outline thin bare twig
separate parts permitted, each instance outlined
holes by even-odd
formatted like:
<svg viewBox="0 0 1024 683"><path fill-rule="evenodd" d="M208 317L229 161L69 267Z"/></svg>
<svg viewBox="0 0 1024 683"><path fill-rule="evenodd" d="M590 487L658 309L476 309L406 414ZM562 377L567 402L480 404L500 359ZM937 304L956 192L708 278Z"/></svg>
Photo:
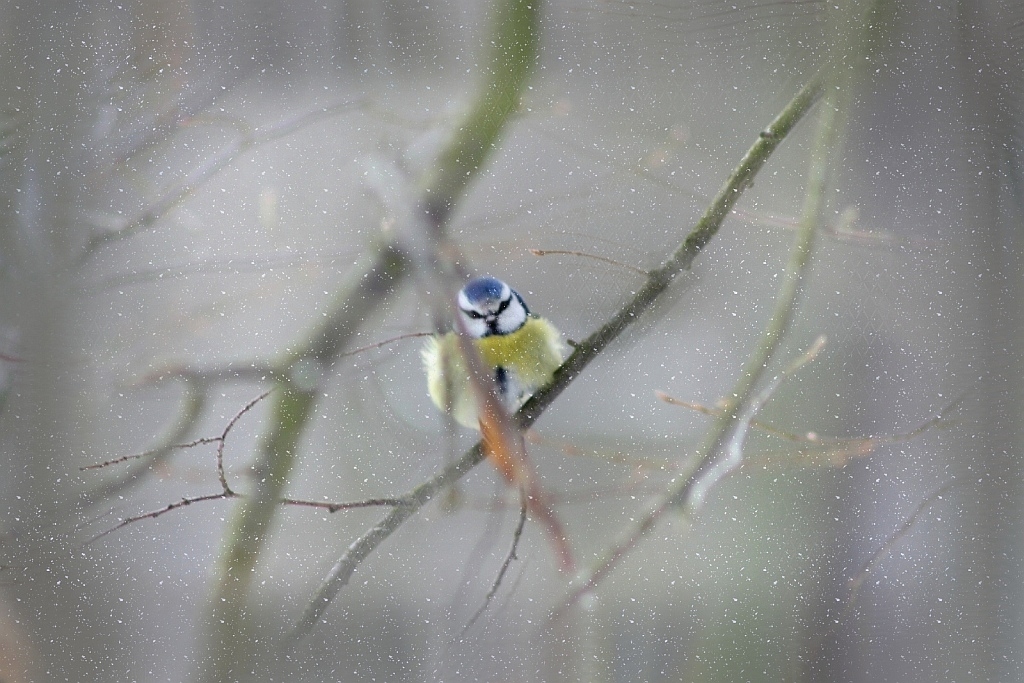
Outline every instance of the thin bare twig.
<svg viewBox="0 0 1024 683"><path fill-rule="evenodd" d="M82 496L82 503L87 506L102 502L125 491L139 482L156 466L168 459L170 455L178 450L184 439L195 426L204 413L208 397L206 383L199 381L183 382L185 394L181 401L180 413L175 423L167 428L165 434L156 440L161 445L142 454L140 458L127 457L115 460L111 464L137 459L141 460L118 479L103 483Z"/></svg>
<svg viewBox="0 0 1024 683"><path fill-rule="evenodd" d="M850 580L850 594L847 606L844 610L844 614L848 614L853 608L859 590L875 566L891 552L895 545L908 535L927 508L933 503L938 500L956 484L955 480L950 480L919 503L913 512L862 565L858 571Z"/></svg>
<svg viewBox="0 0 1024 683"><path fill-rule="evenodd" d="M334 513L343 510L373 507L395 507L407 504L405 500L398 498L388 498L373 498L350 502L337 502L313 501L285 498L281 500L281 503L287 505L323 509L330 513Z"/></svg>
<svg viewBox="0 0 1024 683"><path fill-rule="evenodd" d="M540 257L550 255L569 255L598 261L645 276L649 276L649 271L602 256L574 250L546 249L541 249L531 248L527 250L533 255Z"/></svg>
<svg viewBox="0 0 1024 683"><path fill-rule="evenodd" d="M83 545L89 545L116 531L134 523L147 519L154 519L174 510L191 505L195 503L232 498L238 497L240 495L229 490L213 494L187 498L183 498L179 501L167 505L160 509L125 518L120 523L97 534L86 541Z"/></svg>
<svg viewBox="0 0 1024 683"><path fill-rule="evenodd" d="M238 493L231 488L228 482L224 465L224 451L228 436L241 418L249 412L261 401L271 394L273 390L269 390L249 401L230 419L219 436L201 438L186 444L179 444L169 447L176 449L186 449L208 444L217 443L216 458L216 469L221 489L220 493L183 498L162 508L126 518L117 524L90 538L84 545L88 545L110 534L131 524L144 520L157 518L167 513L196 503L227 499L246 498L245 494ZM380 498L349 502L312 501L284 498L279 501L285 505L323 509L331 513L343 510L369 507L398 506L405 504L401 499L389 498ZM145 456L146 453L126 456L105 462L80 468L85 470L102 468Z"/></svg>
<svg viewBox="0 0 1024 683"><path fill-rule="evenodd" d="M216 453L218 478L224 493L234 493L230 488L227 482L224 465L224 452L227 436L240 419L257 404L271 394L273 390L268 390L250 401L239 411L232 418L227 424L220 436L216 439L219 441Z"/></svg>
<svg viewBox="0 0 1024 683"><path fill-rule="evenodd" d="M834 619L830 620L828 627L814 638L808 648L809 655L804 659L805 665L810 666L827 638L837 631L841 624L849 618L855 608L859 591L871 572L882 560L888 556L899 542L908 536L922 516L926 509L939 500L957 483L951 479L921 501L914 510L894 532L888 536L875 552L870 555L848 582L848 595L841 613Z"/></svg>
<svg viewBox="0 0 1024 683"><path fill-rule="evenodd" d="M175 444L134 454L125 455L114 459L79 467L79 471L86 471L90 470L101 469L133 460L141 459L155 454L167 449L179 450L188 449L220 441L220 437L204 437L188 443L179 444Z"/></svg>
<svg viewBox="0 0 1024 683"><path fill-rule="evenodd" d="M116 525L101 532L88 539L83 545L88 545L118 530L137 522L149 519L154 519L174 510L197 503L228 499L246 499L246 494L240 493L228 488L218 493L192 497L188 497L167 505L160 509L125 518ZM284 505L322 509L332 513L343 510L373 507L394 507L404 505L404 501L392 498L379 498L348 502L311 501L285 498L279 501Z"/></svg>
<svg viewBox="0 0 1024 683"><path fill-rule="evenodd" d="M223 446L228 434L239 420L259 402L268 396L270 392L268 391L251 400L233 416L219 436L215 437L203 437L187 443L175 444L135 454L127 455L103 462L79 467L80 471L99 469L152 455L166 449L183 450L214 443L218 443L218 474L223 487L227 490L223 474Z"/></svg>
<svg viewBox="0 0 1024 683"><path fill-rule="evenodd" d="M850 457L863 457L875 452L882 446L908 442L933 429L939 428L947 424L949 415L963 403L966 393L959 396L941 409L936 415L908 431L894 434L859 437L835 437L823 436L816 432L795 433L784 430L762 421L752 420L750 425L770 435L814 448L813 452L809 448L798 451L798 457L809 459L811 455L830 455L828 464L832 466L844 466ZM668 404L683 407L711 417L720 417L723 412L721 408L713 408L697 403L680 400L659 391L655 393L659 399ZM759 467L784 458L756 456L745 460L744 466L750 465Z"/></svg>
<svg viewBox="0 0 1024 683"><path fill-rule="evenodd" d="M460 635L460 639L465 637L468 632L488 607L500 588L505 575L513 560L517 559L517 549L524 530L528 512L527 493L521 489L521 501L519 521L513 535L511 547L489 591L486 595L482 604L474 614L463 629Z"/></svg>
<svg viewBox="0 0 1024 683"><path fill-rule="evenodd" d="M245 132L218 155L209 160L163 196L150 205L138 215L117 228L95 234L87 243L82 253L83 261L107 243L127 238L152 225L216 174L246 152L258 146L289 135L305 127L361 105L363 99L341 101L314 111L307 112L261 131L257 130Z"/></svg>
<svg viewBox="0 0 1024 683"><path fill-rule="evenodd" d="M396 342L408 339L418 338L432 336L434 332L416 332L399 335L379 342L370 344L341 354L337 357L342 358L354 355L386 346Z"/></svg>

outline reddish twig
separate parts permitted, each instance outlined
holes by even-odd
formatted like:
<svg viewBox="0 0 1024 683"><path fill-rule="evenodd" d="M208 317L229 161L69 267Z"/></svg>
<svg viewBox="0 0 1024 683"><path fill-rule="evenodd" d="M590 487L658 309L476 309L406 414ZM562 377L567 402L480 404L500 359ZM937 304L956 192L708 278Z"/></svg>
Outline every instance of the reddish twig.
<svg viewBox="0 0 1024 683"><path fill-rule="evenodd" d="M644 270L615 260L610 258L575 250L554 250L530 248L528 250L532 255L540 257L550 255L564 255L573 256L595 260L620 268L631 271L645 277L650 275L649 271Z"/></svg>
<svg viewBox="0 0 1024 683"><path fill-rule="evenodd" d="M176 449L185 449L217 442L216 459L217 474L221 489L219 493L184 498L156 510L125 518L116 525L101 532L84 543L88 545L110 534L131 524L148 519L155 519L167 513L196 503L238 498L245 498L245 494L234 491L228 483L224 463L224 452L228 435L244 415L272 392L266 391L250 401L237 412L228 422L219 436L201 438L185 444L178 444L170 447ZM389 506L393 507L405 504L401 499L387 498L378 498L351 502L310 501L293 499L281 499L281 504L288 505L324 509L331 513L341 510L369 507ZM98 469L143 457L150 452L131 455L80 468L82 470Z"/></svg>
<svg viewBox="0 0 1024 683"><path fill-rule="evenodd" d="M160 509L125 518L115 526L103 531L89 539L84 545L89 545L107 535L136 522L148 519L154 519L174 510L191 505L195 503L216 500L238 497L240 495L230 491L223 491L219 493L189 498L184 498L177 502L171 503Z"/></svg>
<svg viewBox="0 0 1024 683"><path fill-rule="evenodd" d="M282 504L295 506L316 508L325 510L330 513L334 513L338 511L343 510L371 507L395 507L407 504L407 501L399 498L374 498L351 502L339 502L311 501L285 498L281 500Z"/></svg>

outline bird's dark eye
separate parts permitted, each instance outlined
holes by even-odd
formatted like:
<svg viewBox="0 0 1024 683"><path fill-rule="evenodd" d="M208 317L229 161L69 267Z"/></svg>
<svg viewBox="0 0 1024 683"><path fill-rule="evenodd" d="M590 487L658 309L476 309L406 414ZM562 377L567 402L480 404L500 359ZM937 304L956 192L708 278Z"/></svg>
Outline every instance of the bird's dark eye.
<svg viewBox="0 0 1024 683"><path fill-rule="evenodd" d="M470 310L465 310L463 311L470 319L481 319L485 317L484 315L476 311Z"/></svg>
<svg viewBox="0 0 1024 683"><path fill-rule="evenodd" d="M499 315L507 309L511 302L511 298L502 300L495 314L497 316Z"/></svg>

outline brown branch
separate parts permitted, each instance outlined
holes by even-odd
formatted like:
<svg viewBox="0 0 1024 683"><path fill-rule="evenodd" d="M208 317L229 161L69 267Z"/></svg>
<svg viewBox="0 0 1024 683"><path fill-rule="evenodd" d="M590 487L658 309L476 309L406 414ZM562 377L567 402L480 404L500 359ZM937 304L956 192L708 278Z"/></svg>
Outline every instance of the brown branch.
<svg viewBox="0 0 1024 683"><path fill-rule="evenodd" d="M271 392L267 391L250 401L231 418L220 435L216 437L203 437L187 443L170 445L136 454L127 455L103 462L79 467L80 471L99 469L133 460L139 459L162 452L169 449L177 450L190 449L202 445L218 443L217 456L217 463L218 475L224 491L230 492L225 479L223 465L223 456L224 444L228 435L238 421L258 403L268 396Z"/></svg>
<svg viewBox="0 0 1024 683"><path fill-rule="evenodd" d="M218 493L188 498L184 498L177 502L171 503L160 509L125 518L120 523L97 534L86 541L83 545L88 545L118 530L136 522L148 519L154 519L174 510L200 502L233 498L240 495L230 491L223 491Z"/></svg>
<svg viewBox="0 0 1024 683"><path fill-rule="evenodd" d="M217 472L219 481L225 494L233 493L227 482L223 461L224 450L227 437L230 432L240 419L256 405L270 394L273 390L268 390L250 401L239 411L235 415L228 423L221 434L216 440L219 441L216 453L217 457Z"/></svg>
<svg viewBox="0 0 1024 683"><path fill-rule="evenodd" d="M79 471L83 471L100 469L130 461L144 458L162 452L167 449L172 449L176 450L187 449L220 441L220 437L204 437L188 443L179 444L175 444L134 454L126 455L113 459L79 467Z"/></svg>
<svg viewBox="0 0 1024 683"><path fill-rule="evenodd" d="M205 381L184 382L185 394L183 398L179 416L175 424L169 426L163 436L157 440L161 445L140 455L143 460L132 467L118 479L104 482L81 496L83 505L90 506L118 495L138 483L158 465L164 462L177 450L185 436L195 427L202 415L207 404L208 395ZM138 459L131 457L125 457L121 459L115 459L111 464Z"/></svg>
<svg viewBox="0 0 1024 683"><path fill-rule="evenodd" d="M83 545L88 545L114 532L131 524L148 519L154 519L174 510L197 503L227 499L246 499L247 495L227 488L218 493L185 498L156 510L125 518L116 525L97 534L86 541ZM326 502L291 499L280 499L281 504L285 505L323 509L331 513L343 510L371 507L395 507L408 504L401 499L389 498L380 498L349 502Z"/></svg>
<svg viewBox="0 0 1024 683"><path fill-rule="evenodd" d="M281 504L296 506L323 509L330 513L334 513L338 511L343 510L371 507L395 507L409 504L405 499L397 498L374 498L351 502L340 502L310 501L286 498L281 500Z"/></svg>

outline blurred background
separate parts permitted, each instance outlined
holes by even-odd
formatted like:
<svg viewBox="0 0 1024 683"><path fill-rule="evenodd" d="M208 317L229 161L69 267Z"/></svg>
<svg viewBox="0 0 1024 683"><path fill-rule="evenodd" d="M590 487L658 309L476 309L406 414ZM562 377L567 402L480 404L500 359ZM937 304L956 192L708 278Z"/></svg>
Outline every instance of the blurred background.
<svg viewBox="0 0 1024 683"><path fill-rule="evenodd" d="M822 334L829 340L820 357L781 386L758 418L788 434L854 438L921 434L850 448L814 448L761 431L751 437L744 467L714 488L700 514L667 516L554 630L544 625L570 589L540 526L530 522L495 601L464 634L510 549L518 502L486 462L460 482L457 494L423 508L362 565L313 631L286 655L277 649L341 553L384 513L377 509L333 513L289 506L279 510L249 595L257 660L231 680L346 681L1016 681L1021 677L1024 619L1021 457L1021 86L1024 10L1012 1L955 0L948 4L883 2L872 16L828 208L793 329L774 363L783 368ZM392 172L414 184L465 111L490 39L488 5L476 2L126 0L122 3L4 0L0 13L0 681L184 681L198 672L214 575L235 500L197 503L84 542L129 517L218 490L215 443L175 451L123 484L138 460L81 472L80 467L221 434L230 419L269 386L251 378L215 383L200 407L172 371L267 364L316 324L347 275L379 241L393 212L379 186ZM452 218L450 232L474 270L504 278L571 340L581 340L611 315L683 238L761 130L831 54L833 17L823 2L563 0L542 8L540 61L516 119ZM815 117L812 113L774 155L691 271L676 280L669 297L585 371L538 422L529 452L584 568L595 563L686 467L711 418L658 400L655 391L712 408L728 392L769 319L802 204ZM293 499L344 501L403 494L474 443L473 433L450 434L426 395L417 338L343 357L331 370L287 488ZM360 327L353 348L432 328L429 299L412 280ZM227 478L245 492L268 408L262 402L240 419L223 445ZM616 262L569 254L535 256L529 249L580 251Z"/></svg>

